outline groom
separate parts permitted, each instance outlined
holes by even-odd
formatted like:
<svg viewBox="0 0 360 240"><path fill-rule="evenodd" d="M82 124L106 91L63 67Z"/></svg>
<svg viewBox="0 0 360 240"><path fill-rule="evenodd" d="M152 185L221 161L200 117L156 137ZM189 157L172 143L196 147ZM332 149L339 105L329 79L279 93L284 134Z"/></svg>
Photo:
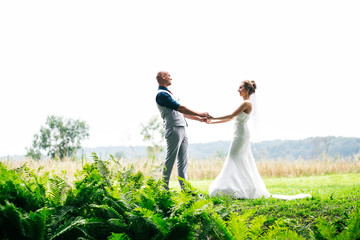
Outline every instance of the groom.
<svg viewBox="0 0 360 240"><path fill-rule="evenodd" d="M187 124L185 117L190 119L197 120L201 122L207 122L207 117L211 116L207 113L198 113L178 103L178 101L168 89L172 82L172 78L168 72L158 72L156 78L159 85L156 97L156 102L161 115L164 121L165 132L165 136L167 147L167 151L163 173L163 178L165 185L165 189L169 190L169 181L171 173L175 161L177 157L178 176L186 180L187 180L187 158L188 140L185 128ZM179 180L181 188L184 189L184 184L182 180Z"/></svg>

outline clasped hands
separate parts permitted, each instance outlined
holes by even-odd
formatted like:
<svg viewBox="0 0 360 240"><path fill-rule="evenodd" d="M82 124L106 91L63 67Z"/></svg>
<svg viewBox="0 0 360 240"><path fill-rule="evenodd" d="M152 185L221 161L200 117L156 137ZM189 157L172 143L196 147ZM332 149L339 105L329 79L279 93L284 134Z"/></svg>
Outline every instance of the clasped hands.
<svg viewBox="0 0 360 240"><path fill-rule="evenodd" d="M211 123L211 119L213 119L213 117L207 112L203 112L205 113L201 113L200 116L201 116L199 120L200 122L204 122L208 124Z"/></svg>

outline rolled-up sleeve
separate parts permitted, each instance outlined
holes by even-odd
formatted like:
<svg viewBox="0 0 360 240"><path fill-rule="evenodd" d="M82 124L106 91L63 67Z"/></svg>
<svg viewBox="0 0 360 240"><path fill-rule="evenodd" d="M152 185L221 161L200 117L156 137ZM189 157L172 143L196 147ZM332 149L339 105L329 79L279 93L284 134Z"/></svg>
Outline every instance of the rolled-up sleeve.
<svg viewBox="0 0 360 240"><path fill-rule="evenodd" d="M160 106L168 108L173 110L177 110L180 105L177 101L176 101L168 94L164 92L159 92L156 97L156 101Z"/></svg>

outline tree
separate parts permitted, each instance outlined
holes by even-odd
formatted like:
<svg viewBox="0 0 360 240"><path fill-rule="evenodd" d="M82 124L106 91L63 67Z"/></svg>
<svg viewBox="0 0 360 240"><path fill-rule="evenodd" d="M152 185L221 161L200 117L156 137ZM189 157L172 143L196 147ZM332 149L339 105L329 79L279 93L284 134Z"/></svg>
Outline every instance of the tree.
<svg viewBox="0 0 360 240"><path fill-rule="evenodd" d="M85 121L76 120L70 119L63 119L63 117L57 116L48 116L46 121L45 126L41 126L39 134L35 134L32 145L27 151L26 155L35 159L40 159L42 155L42 151L45 151L47 156L53 158L57 158L62 159L67 156L73 156L76 152L77 149L81 148L80 142L89 136L89 127Z"/></svg>
<svg viewBox="0 0 360 240"><path fill-rule="evenodd" d="M333 138L334 137L328 136L326 137L318 137L312 138L313 144L319 156L328 156L330 146L332 142Z"/></svg>
<svg viewBox="0 0 360 240"><path fill-rule="evenodd" d="M147 149L148 157L154 159L155 159L158 154L164 150L164 149L161 145L165 135L164 130L162 123L159 119L158 117L152 117L148 123L146 125L142 124L140 125L142 126L141 135L143 135L143 140L146 142L150 142L152 146L148 146Z"/></svg>
<svg viewBox="0 0 360 240"><path fill-rule="evenodd" d="M115 158L120 159L125 158L126 155L125 154L123 151L119 151L115 153L114 156Z"/></svg>

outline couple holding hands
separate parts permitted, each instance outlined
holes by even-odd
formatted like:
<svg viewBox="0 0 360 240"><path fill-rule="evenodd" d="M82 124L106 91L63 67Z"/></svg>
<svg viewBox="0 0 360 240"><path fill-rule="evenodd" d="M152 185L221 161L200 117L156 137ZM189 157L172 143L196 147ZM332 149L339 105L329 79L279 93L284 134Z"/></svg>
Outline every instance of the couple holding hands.
<svg viewBox="0 0 360 240"><path fill-rule="evenodd" d="M169 190L169 181L171 172L176 159L177 159L178 176L187 181L187 157L188 141L185 129L187 125L185 118L208 123L220 123L227 122L235 118L235 126L232 141L221 171L214 181L210 184L209 191L209 196L228 195L238 199L251 199L265 197L273 197L286 200L309 197L309 194L300 194L291 196L270 194L267 189L257 169L256 164L250 146L250 133L247 125L252 109L252 104L250 100L250 96L255 93L256 87L255 81L246 80L241 83L238 91L243 100L237 109L231 114L219 117L214 117L206 113L199 113L179 104L177 100L168 88L171 84L172 80L169 72L158 72L156 78L159 85L156 97L156 102L161 115L164 121L165 135L167 150L163 172L163 178L165 189ZM180 179L180 186L184 190L184 182Z"/></svg>

